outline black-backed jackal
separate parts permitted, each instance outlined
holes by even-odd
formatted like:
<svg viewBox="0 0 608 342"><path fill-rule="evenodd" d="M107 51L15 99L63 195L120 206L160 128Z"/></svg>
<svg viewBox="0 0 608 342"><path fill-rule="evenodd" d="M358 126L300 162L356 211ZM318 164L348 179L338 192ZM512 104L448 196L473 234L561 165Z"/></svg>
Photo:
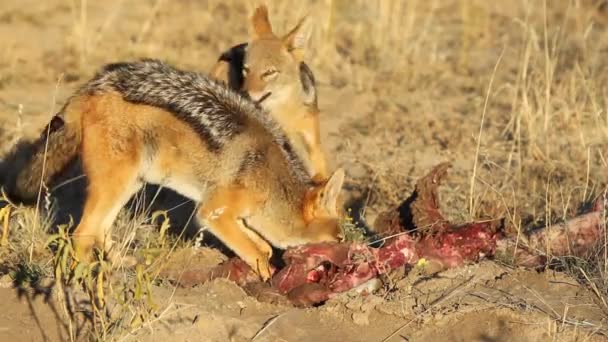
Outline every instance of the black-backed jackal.
<svg viewBox="0 0 608 342"><path fill-rule="evenodd" d="M73 235L77 253L83 259L90 258L93 247L111 250L111 227L119 211L144 182L163 185L199 203L196 218L265 279L270 276L269 258L272 252L271 245L281 248L311 242L336 240L340 234L337 201L345 175L340 169L322 183L313 181L278 124L254 102L240 95L223 84L197 73L182 71L161 62L147 59L136 62L111 64L104 67L69 99L52 125L46 143L40 143L30 165L47 164L43 180L47 182L79 152L88 182L87 194L82 217ZM23 171L16 179L17 192L26 193L38 188L40 177Z"/></svg>
<svg viewBox="0 0 608 342"><path fill-rule="evenodd" d="M280 37L273 33L266 6L259 6L251 17L252 35L251 40L247 43L237 45L222 54L212 70L211 75L228 83L231 87L248 92L252 98L258 101L282 126L297 152L302 158L309 173L317 179L324 179L327 175L326 157L321 146L319 112L314 76L303 60L303 55L311 33L310 21L305 17L286 35Z"/></svg>

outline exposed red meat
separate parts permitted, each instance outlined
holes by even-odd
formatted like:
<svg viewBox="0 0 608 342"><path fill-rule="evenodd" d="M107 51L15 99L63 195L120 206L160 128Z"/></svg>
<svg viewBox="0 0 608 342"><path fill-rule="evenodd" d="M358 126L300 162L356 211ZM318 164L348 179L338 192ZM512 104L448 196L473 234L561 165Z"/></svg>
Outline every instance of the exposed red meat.
<svg viewBox="0 0 608 342"><path fill-rule="evenodd" d="M579 255L588 251L601 236L603 203L599 201L594 207L594 211L561 224L556 224L520 237L504 236L500 221L469 223L457 226L453 225L443 217L439 208L438 187L442 178L446 175L449 164L445 163L437 166L426 176L420 179L413 194L396 208L380 215L375 224L376 232L389 236L381 247L374 248L362 243L321 243L304 245L288 249L283 256L286 266L275 274L271 281L272 288L281 295L286 295L292 304L304 306L320 303L339 293L352 289L378 276L398 268L415 264L421 257L447 268L457 267L469 262L475 262L484 257L491 257L497 252L513 256L516 264L524 266L542 266L546 261L548 252L553 255ZM268 291L268 287L250 286L255 276L245 263L237 259L232 259L213 269L196 274L185 272L180 279L182 283L194 283L220 277L232 279L241 285L247 284L246 289L259 293L260 289Z"/></svg>
<svg viewBox="0 0 608 342"><path fill-rule="evenodd" d="M532 233L528 238L528 246L540 253L558 256L572 255L581 256L588 252L593 245L600 239L601 235L601 224L602 213L596 211L578 216L563 223L548 226Z"/></svg>
<svg viewBox="0 0 608 342"><path fill-rule="evenodd" d="M426 236L417 243L417 251L420 256L440 264L447 268L457 267L462 265L467 262L475 262L484 257L494 255L496 248L496 243L501 234L495 231L490 223L472 223L460 227L452 228L448 231L432 236Z"/></svg>
<svg viewBox="0 0 608 342"><path fill-rule="evenodd" d="M405 234L394 239L388 244L380 248L373 248L361 243L340 244L336 243L311 244L297 247L286 252L284 258L287 265L272 277L272 285L281 293L286 294L302 305L307 301L299 297L309 289L314 292L314 297L328 299L333 294L340 293L358 286L377 276L399 267L417 262L418 258L414 241L409 235Z"/></svg>
<svg viewBox="0 0 608 342"><path fill-rule="evenodd" d="M512 257L512 261L519 266L534 267L544 266L549 256L572 256L585 257L601 239L605 227L603 217L604 213L604 203L601 199L595 202L592 212L580 215L562 223L552 224L520 236L521 241L517 243L517 236L510 236L498 241L497 250L501 254Z"/></svg>

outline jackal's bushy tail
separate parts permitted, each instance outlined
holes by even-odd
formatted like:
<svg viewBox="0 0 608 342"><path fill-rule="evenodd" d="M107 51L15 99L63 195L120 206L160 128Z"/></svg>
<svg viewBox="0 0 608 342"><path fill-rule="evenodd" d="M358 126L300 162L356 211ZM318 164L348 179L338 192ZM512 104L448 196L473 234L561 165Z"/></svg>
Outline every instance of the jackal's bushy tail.
<svg viewBox="0 0 608 342"><path fill-rule="evenodd" d="M60 113L55 116L43 131L38 139L33 142L19 143L6 163L11 165L5 181L10 196L17 200L30 203L36 200L43 184L48 184L56 175L62 171L77 154L79 150L81 139L80 118L72 119L70 109L67 105Z"/></svg>

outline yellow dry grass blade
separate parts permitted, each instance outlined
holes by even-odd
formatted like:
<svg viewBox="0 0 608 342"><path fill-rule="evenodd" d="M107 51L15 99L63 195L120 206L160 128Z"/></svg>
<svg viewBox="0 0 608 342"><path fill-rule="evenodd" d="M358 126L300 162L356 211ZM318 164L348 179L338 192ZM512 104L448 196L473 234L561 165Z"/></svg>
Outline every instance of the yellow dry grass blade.
<svg viewBox="0 0 608 342"><path fill-rule="evenodd" d="M10 206L6 206L0 209L0 221L2 221L2 235L0 239L0 246L5 246L8 244L9 224L9 220L11 213L11 208Z"/></svg>
<svg viewBox="0 0 608 342"><path fill-rule="evenodd" d="M164 247L166 238L166 233L171 226L170 220L168 216L168 212L166 211L160 210L153 213L151 218L152 222L156 222L156 218L162 217L163 219L160 229L159 236L158 240L161 247L161 248Z"/></svg>

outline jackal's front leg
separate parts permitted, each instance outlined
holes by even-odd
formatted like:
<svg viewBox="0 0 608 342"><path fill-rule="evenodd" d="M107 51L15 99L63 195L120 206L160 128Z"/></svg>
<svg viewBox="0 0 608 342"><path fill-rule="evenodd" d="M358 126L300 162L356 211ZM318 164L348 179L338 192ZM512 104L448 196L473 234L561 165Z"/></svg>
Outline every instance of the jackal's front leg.
<svg viewBox="0 0 608 342"><path fill-rule="evenodd" d="M313 167L312 174L314 180L319 181L324 180L328 177L325 157L323 152L321 149L320 145L315 145L312 149L310 154L311 162Z"/></svg>
<svg viewBox="0 0 608 342"><path fill-rule="evenodd" d="M255 195L240 187L225 187L214 191L212 195L204 201L198 212L198 218L201 224L205 225L209 230L259 274L264 281L268 280L271 276L271 267L269 262L272 252L271 246L254 232L249 231L242 223L242 217L246 217L256 207Z"/></svg>
<svg viewBox="0 0 608 342"><path fill-rule="evenodd" d="M320 139L318 134L312 135L308 132L303 132L302 136L308 156L310 161L311 169L309 171L311 175L315 180L320 181L324 180L328 177L327 172L326 159L320 143Z"/></svg>

